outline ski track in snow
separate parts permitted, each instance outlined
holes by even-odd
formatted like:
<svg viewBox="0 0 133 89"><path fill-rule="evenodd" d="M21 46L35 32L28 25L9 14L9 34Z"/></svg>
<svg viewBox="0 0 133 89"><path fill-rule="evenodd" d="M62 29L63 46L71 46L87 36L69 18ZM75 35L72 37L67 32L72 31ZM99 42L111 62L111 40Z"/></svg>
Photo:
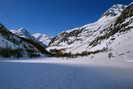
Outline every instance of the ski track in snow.
<svg viewBox="0 0 133 89"><path fill-rule="evenodd" d="M133 67L132 63L127 62L123 61L115 61L87 60L76 59L74 60L67 60L59 58L50 58L40 58L35 59L29 60L8 60L2 61L1 59L0 66L0 89L133 89Z"/></svg>

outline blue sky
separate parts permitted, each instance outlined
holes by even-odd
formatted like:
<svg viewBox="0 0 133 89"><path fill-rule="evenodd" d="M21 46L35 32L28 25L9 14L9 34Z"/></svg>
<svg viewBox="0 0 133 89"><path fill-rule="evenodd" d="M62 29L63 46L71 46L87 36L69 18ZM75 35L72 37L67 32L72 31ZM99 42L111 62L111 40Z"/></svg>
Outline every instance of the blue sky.
<svg viewBox="0 0 133 89"><path fill-rule="evenodd" d="M29 31L32 32L36 32L45 33L51 35L56 35L56 34L65 30L84 25L95 21L109 8L114 4L127 4L131 3L132 0L0 0L0 22L10 29L16 29L20 27L24 27L25 28Z"/></svg>

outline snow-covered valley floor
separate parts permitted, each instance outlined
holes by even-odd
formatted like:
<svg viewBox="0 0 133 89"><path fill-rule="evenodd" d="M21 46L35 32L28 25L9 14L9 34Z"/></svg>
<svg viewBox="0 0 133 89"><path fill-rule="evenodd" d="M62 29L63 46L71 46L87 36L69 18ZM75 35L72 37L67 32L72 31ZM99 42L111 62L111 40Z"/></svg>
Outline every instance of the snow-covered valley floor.
<svg viewBox="0 0 133 89"><path fill-rule="evenodd" d="M133 89L133 66L132 62L121 61L107 60L109 61L93 60L81 60L83 59L68 60L60 58L59 59L55 58L36 58L38 59L26 60L10 60L2 61L1 59L0 66L0 89Z"/></svg>

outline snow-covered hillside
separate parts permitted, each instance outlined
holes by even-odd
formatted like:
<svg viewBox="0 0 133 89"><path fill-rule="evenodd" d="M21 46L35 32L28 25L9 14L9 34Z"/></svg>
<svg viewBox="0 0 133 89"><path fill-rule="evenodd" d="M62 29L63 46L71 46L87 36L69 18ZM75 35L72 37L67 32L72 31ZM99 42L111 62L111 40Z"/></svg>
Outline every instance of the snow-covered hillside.
<svg viewBox="0 0 133 89"><path fill-rule="evenodd" d="M45 45L48 45L52 38L52 36L49 36L45 34L38 33L35 33L31 35L38 41L41 42Z"/></svg>
<svg viewBox="0 0 133 89"><path fill-rule="evenodd" d="M10 30L11 32L21 37L30 39L34 39L34 36L33 38L30 32L29 32L24 28L20 28L16 30Z"/></svg>
<svg viewBox="0 0 133 89"><path fill-rule="evenodd" d="M122 56L124 55L132 57L131 55L133 52L132 46L133 42L133 35L132 37L133 30L132 32L133 24L133 4L128 5L128 6L117 4L118 5L114 5L104 13L100 19L94 23L88 24L84 26L65 31L61 33L52 39L48 48L47 49L48 51L57 56L65 56L88 55L93 54L93 55L100 52L105 52L103 56L107 55L110 59L111 58L115 56Z"/></svg>
<svg viewBox="0 0 133 89"><path fill-rule="evenodd" d="M7 29L4 25L0 24L0 57L33 57L38 56L42 56L46 55L43 53L46 53L45 47L44 47L40 44L37 42L33 40L22 37L18 37L20 36L14 34Z"/></svg>
<svg viewBox="0 0 133 89"><path fill-rule="evenodd" d="M21 28L17 30L11 30L12 33L8 32L9 33L15 38L9 37L5 37L8 36L4 33L3 32L4 36L0 36L1 41L1 47L4 48L2 47L9 48L7 47L14 48L18 48L23 49L28 43L28 47L25 48L29 48L29 44L35 47L30 46L30 50L32 50L37 49L35 53L38 53L38 51L41 51L41 53L47 53L51 55L52 56L76 56L93 55L97 55L97 53L103 53L104 57L112 58L115 57L132 57L133 49L132 50L133 38L132 34L133 32L133 3L132 3L128 5L124 5L118 4L114 5L106 11L103 14L100 19L99 19L95 22L79 27L62 32L57 35L58 36L52 37L44 34L38 33L31 34L31 33L26 30L22 28ZM16 38L22 40L17 42L16 44ZM20 41L24 41L23 45L23 42ZM25 43L26 40L27 43ZM47 49L44 48L48 47L47 48Z"/></svg>

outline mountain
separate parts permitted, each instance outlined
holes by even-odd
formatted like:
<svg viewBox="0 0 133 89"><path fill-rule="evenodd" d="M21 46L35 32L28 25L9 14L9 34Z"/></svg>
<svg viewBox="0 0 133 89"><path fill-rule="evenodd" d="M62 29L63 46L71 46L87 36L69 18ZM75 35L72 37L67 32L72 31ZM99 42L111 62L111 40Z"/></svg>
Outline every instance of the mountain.
<svg viewBox="0 0 133 89"><path fill-rule="evenodd" d="M109 58L113 58L113 57L117 58L124 57L129 59L132 58L133 50L132 46L133 42L133 14L133 3L132 3L128 5L124 5L118 4L114 5L110 8L104 13L103 14L100 19L99 19L95 22L79 27L62 32L57 35L58 36L52 37L44 34L36 33L32 34L27 31L26 29L22 28L21 28L17 30L11 30L11 33L4 25L0 24L0 52L0 56L3 57L25 57L42 56L46 55L59 56L67 56L71 57L76 56L80 56L91 55L99 58L100 56Z"/></svg>
<svg viewBox="0 0 133 89"><path fill-rule="evenodd" d="M100 19L93 23L85 25L81 27L76 28L62 32L58 35L52 39L47 50L56 56L74 56L93 55L97 55L97 53L104 53L101 55L104 55L110 58L116 56L116 57L120 56L123 57L123 56L127 57L132 56L133 50L132 46L133 42L133 3L132 3L127 6L125 5L119 5L121 4L114 5L105 12Z"/></svg>
<svg viewBox="0 0 133 89"><path fill-rule="evenodd" d="M38 42L46 46L48 45L52 38L52 36L49 36L45 34L37 33L33 33L33 34L29 32L29 31L24 28L19 28L21 29L14 30L10 30L12 33L18 35L20 37L33 40Z"/></svg>
<svg viewBox="0 0 133 89"><path fill-rule="evenodd" d="M104 16L115 16L121 13L127 6L125 5L119 4L115 4L117 5L114 5L106 11L103 15Z"/></svg>
<svg viewBox="0 0 133 89"><path fill-rule="evenodd" d="M21 37L15 34L14 34L7 29L4 25L0 24L0 57L30 57L41 56L45 56L47 53L46 48L37 42L31 39L27 39L26 37Z"/></svg>
<svg viewBox="0 0 133 89"><path fill-rule="evenodd" d="M34 39L34 37L30 34L32 33L28 32L25 28L20 28L16 30L10 30L11 32L21 37L30 39Z"/></svg>
<svg viewBox="0 0 133 89"><path fill-rule="evenodd" d="M41 42L45 45L48 45L50 42L52 38L52 36L49 36L45 34L37 33L35 33L31 35L38 41Z"/></svg>

